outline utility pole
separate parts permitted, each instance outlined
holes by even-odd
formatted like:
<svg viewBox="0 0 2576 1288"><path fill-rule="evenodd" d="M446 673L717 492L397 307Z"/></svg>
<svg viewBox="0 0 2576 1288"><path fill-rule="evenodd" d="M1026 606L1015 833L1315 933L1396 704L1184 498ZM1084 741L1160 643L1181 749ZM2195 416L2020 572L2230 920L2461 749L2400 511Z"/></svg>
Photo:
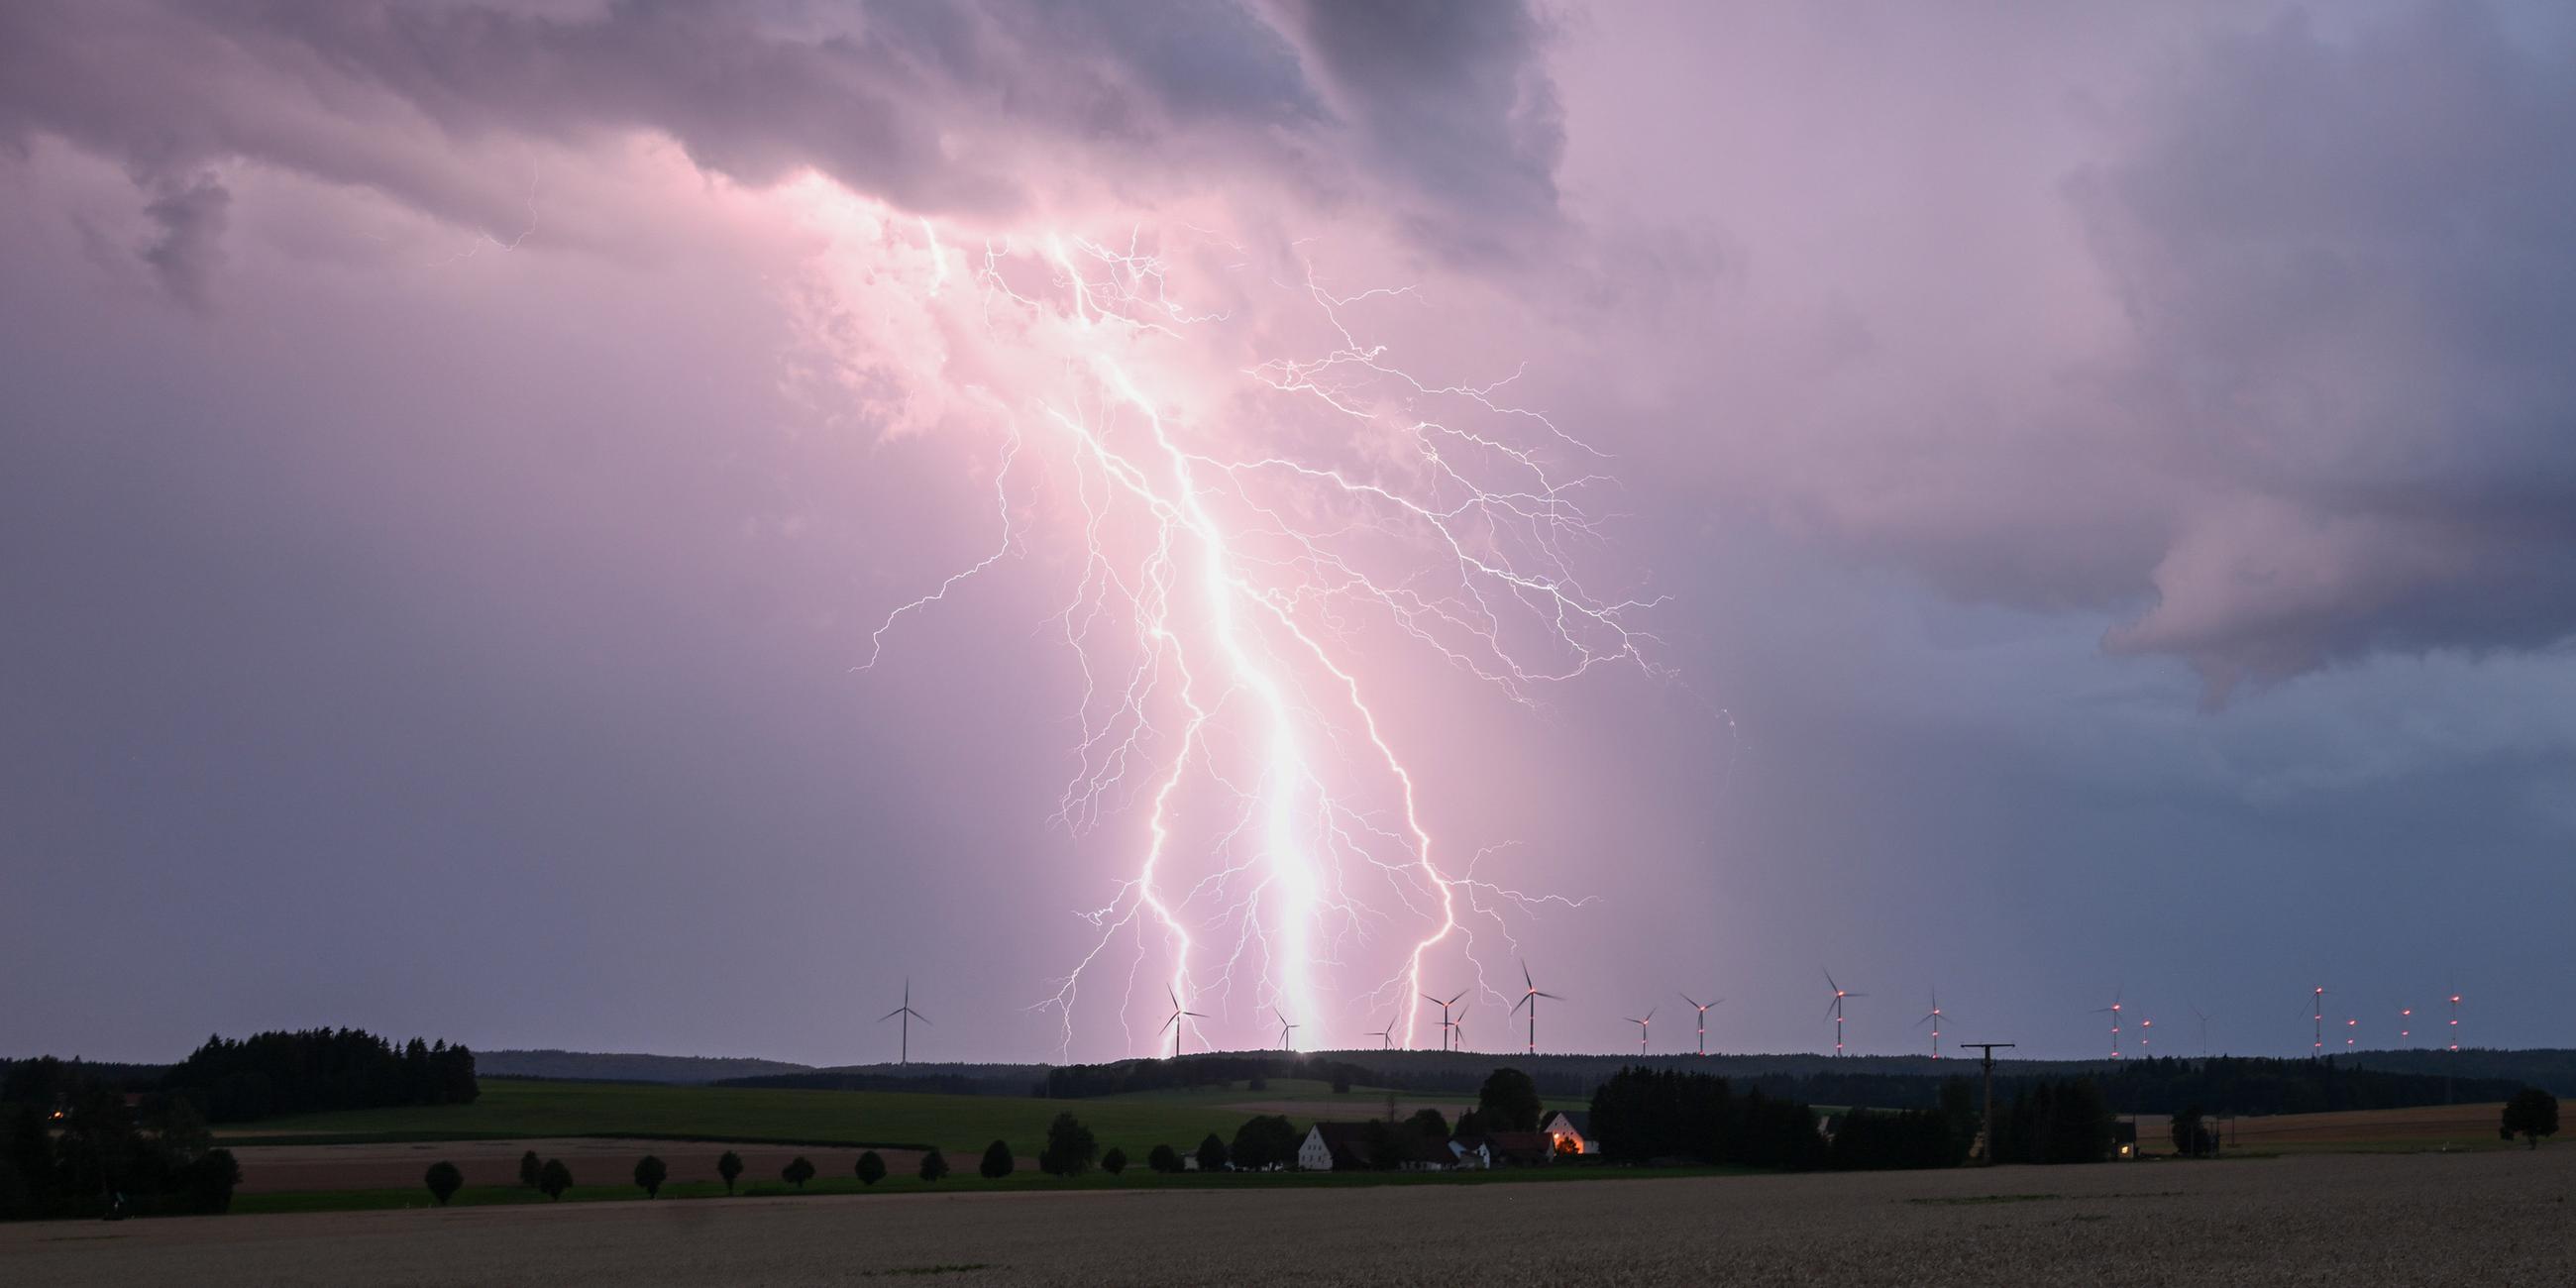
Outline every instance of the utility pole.
<svg viewBox="0 0 2576 1288"><path fill-rule="evenodd" d="M1996 1049L2009 1049L2017 1045L2012 1043L1959 1043L1961 1049L1975 1048L1981 1050L1981 1067L1983 1075L1983 1099L1984 1103L1982 1125L1985 1136L1984 1166L1992 1166L1997 1136L1993 1113L1992 1074L1994 1063L1992 1052Z"/></svg>

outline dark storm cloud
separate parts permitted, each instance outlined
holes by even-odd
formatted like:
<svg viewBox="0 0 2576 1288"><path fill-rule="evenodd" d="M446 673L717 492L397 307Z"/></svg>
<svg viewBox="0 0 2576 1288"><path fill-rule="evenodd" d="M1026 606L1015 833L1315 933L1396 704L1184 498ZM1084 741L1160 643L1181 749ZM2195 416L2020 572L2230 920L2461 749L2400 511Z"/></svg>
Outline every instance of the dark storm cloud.
<svg viewBox="0 0 2576 1288"><path fill-rule="evenodd" d="M2576 632L2576 241L2566 234L2576 199L2576 70L2563 51L2522 47L2480 6L2437 6L2337 39L2298 14L2210 44L2197 72L2161 87L2119 126L2120 157L2079 175L2073 191L2140 339L2134 370L2113 395L2134 400L2166 463L2190 490L2169 544L2150 575L2160 602L2110 638L2114 648L2185 655L2222 691L2239 678L2278 678L2377 648L2537 645Z"/></svg>
<svg viewBox="0 0 2576 1288"><path fill-rule="evenodd" d="M688 4L633 0L571 18L488 4L284 3L209 8L129 0L119 3L31 3L0 12L0 138L54 132L133 167L157 200L190 190L171 177L238 157L374 188L453 220L506 226L516 201L458 162L454 147L520 136L573 144L602 133L645 129L670 135L703 167L758 185L811 165L856 190L920 212L1009 212L1073 184L1109 185L1136 199L1254 170L1291 187L1401 205L1439 246L1489 242L1479 224L1528 221L1551 207L1555 128L1532 20L1515 4L1412 9L1396 21L1365 7L1318 7L1297 24L1327 71L1337 111L1268 11L1239 3L1105 4L1004 0L982 5L882 4L852 10L744 3ZM214 225L154 213L174 230L165 259L202 266Z"/></svg>

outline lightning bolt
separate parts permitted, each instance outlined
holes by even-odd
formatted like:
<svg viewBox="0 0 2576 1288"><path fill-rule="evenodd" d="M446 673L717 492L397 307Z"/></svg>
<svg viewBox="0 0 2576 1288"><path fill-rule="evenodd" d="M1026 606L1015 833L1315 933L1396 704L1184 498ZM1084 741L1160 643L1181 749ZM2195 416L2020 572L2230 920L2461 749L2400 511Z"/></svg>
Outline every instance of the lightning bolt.
<svg viewBox="0 0 2576 1288"><path fill-rule="evenodd" d="M1423 818L1417 776L1384 726L1359 660L1385 628L1526 705L1537 687L1616 663L1654 674L1653 636L1631 622L1661 600L1595 596L1576 572L1578 552L1601 541L1585 495L1603 481L1601 454L1507 395L1515 377L1480 387L1415 379L1346 321L1352 311L1414 295L1408 288L1335 295L1306 267L1301 281L1271 285L1313 322L1322 357L1210 364L1195 340L1228 330L1229 312L1191 307L1175 284L1174 249L1239 270L1242 251L1195 227L1115 245L1062 233L973 239L814 183L804 196L867 268L850 276L940 330L942 378L1004 426L994 490L1001 531L991 552L886 614L859 670L878 666L898 625L1027 544L1018 514L1064 496L1074 588L1053 617L1083 681L1059 824L1082 833L1142 801L1142 853L1102 905L1083 913L1098 937L1038 1007L1054 1011L1068 1050L1083 984L1126 955L1119 1015L1130 1051L1161 1040L1130 1025L1149 965L1187 1010L1247 990L1252 1008L1281 1008L1316 1040L1372 1028L1395 998L1405 1045L1419 1042L1427 974L1454 946L1485 988L1472 926L1539 911L1588 901L1528 893L1475 876L1486 850L1453 871ZM1336 988L1369 955L1388 963L1372 986ZM1024 458L1057 466L1014 483Z"/></svg>

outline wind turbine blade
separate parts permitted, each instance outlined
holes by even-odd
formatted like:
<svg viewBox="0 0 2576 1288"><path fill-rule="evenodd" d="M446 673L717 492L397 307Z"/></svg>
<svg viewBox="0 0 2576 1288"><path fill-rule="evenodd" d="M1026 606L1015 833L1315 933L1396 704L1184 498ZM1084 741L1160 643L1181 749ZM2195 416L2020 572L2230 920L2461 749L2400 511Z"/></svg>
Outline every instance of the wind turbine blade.
<svg viewBox="0 0 2576 1288"><path fill-rule="evenodd" d="M1707 1008L1702 1007L1686 993L1678 994L1682 996L1686 1003L1697 1009L1703 1010Z"/></svg>
<svg viewBox="0 0 2576 1288"><path fill-rule="evenodd" d="M1920 1027L1924 1024L1931 1021L1935 1018L1933 1013L1928 1012L1919 1019L1918 1019L1916 1027Z"/></svg>
<svg viewBox="0 0 2576 1288"><path fill-rule="evenodd" d="M904 1013L902 1007L892 1011L881 1017L878 1022L882 1022L887 1019L892 1019Z"/></svg>
<svg viewBox="0 0 2576 1288"><path fill-rule="evenodd" d="M1180 1012L1175 1012L1167 1021L1165 1025L1160 1027L1157 1031L1158 1035L1163 1032L1169 1031L1177 1022L1180 1017Z"/></svg>
<svg viewBox="0 0 2576 1288"><path fill-rule="evenodd" d="M1463 990L1458 994L1452 997L1446 1005L1453 1005L1468 995L1471 990Z"/></svg>
<svg viewBox="0 0 2576 1288"><path fill-rule="evenodd" d="M1871 995L1864 992L1849 992L1843 995L1847 999L1857 999L1866 997Z"/></svg>
<svg viewBox="0 0 2576 1288"><path fill-rule="evenodd" d="M1544 992L1535 992L1532 996L1547 998L1551 1000L1566 1000L1562 996Z"/></svg>
<svg viewBox="0 0 2576 1288"><path fill-rule="evenodd" d="M1645 1017L1643 1022L1650 1023L1658 1008L1650 1008Z"/></svg>
<svg viewBox="0 0 2576 1288"><path fill-rule="evenodd" d="M1839 1011L1842 998L1838 995L1830 1000L1823 1013L1829 1017L1836 1015Z"/></svg>
<svg viewBox="0 0 2576 1288"><path fill-rule="evenodd" d="M1524 1007L1530 1005L1534 997L1539 996L1534 992L1524 994L1520 1001L1511 1008L1511 1013L1517 1014Z"/></svg>
<svg viewBox="0 0 2576 1288"><path fill-rule="evenodd" d="M1435 1004L1446 1005L1442 1000L1426 993L1420 995L1422 999L1431 1002Z"/></svg>
<svg viewBox="0 0 2576 1288"><path fill-rule="evenodd" d="M933 1023L916 1011L911 1011L907 1007L907 1012L915 1019L919 1020L927 1026Z"/></svg>
<svg viewBox="0 0 2576 1288"><path fill-rule="evenodd" d="M1206 1014L1200 1013L1182 1011L1181 1014L1194 1018L1207 1018Z"/></svg>
<svg viewBox="0 0 2576 1288"><path fill-rule="evenodd" d="M1171 986L1167 984L1167 994L1175 1008L1176 1012L1180 1007L1176 993Z"/></svg>
<svg viewBox="0 0 2576 1288"><path fill-rule="evenodd" d="M1838 984L1831 975L1829 969L1823 972L1828 981L1829 987L1840 993Z"/></svg>

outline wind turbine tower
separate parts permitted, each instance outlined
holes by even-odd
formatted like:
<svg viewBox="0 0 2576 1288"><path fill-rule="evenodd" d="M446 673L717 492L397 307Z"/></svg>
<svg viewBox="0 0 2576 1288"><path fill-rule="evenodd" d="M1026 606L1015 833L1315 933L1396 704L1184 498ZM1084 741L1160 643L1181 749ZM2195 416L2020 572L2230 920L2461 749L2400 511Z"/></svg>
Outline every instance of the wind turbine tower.
<svg viewBox="0 0 2576 1288"><path fill-rule="evenodd" d="M2108 1014L2110 1018L2111 1049L2110 1058L2116 1060L2121 1058L2120 1041L2124 988L2115 990L2115 1000L2109 1007L2097 1008L2091 1013L2100 1014Z"/></svg>
<svg viewBox="0 0 2576 1288"><path fill-rule="evenodd" d="M1173 1058L1177 1059L1181 1052L1182 1035L1186 1026L1181 1023L1184 1018L1206 1018L1204 1014L1187 1011L1178 1000L1176 992L1167 985L1167 995L1171 999L1173 1010L1163 1029L1171 1031L1173 1040Z"/></svg>
<svg viewBox="0 0 2576 1288"><path fill-rule="evenodd" d="M2314 990L2313 1012L2314 1032L2312 1055L2321 1056L2323 1051L2322 1038L2322 1001L2326 991L2323 986L2317 986Z"/></svg>
<svg viewBox="0 0 2576 1288"><path fill-rule="evenodd" d="M2408 1007L2401 1010L2401 1042L2411 1040L2411 1024L2412 1008Z"/></svg>
<svg viewBox="0 0 2576 1288"><path fill-rule="evenodd" d="M908 1064L908 1024L917 1018L927 1025L928 1021L909 1005L909 980L906 976L902 1006L881 1017L878 1022L901 1017L901 1035L899 1049L899 1064Z"/></svg>
<svg viewBox="0 0 2576 1288"><path fill-rule="evenodd" d="M1444 1052L1452 1049L1452 1036L1459 1027L1451 1018L1451 1008L1461 1001L1470 990L1464 990L1449 999L1440 999L1427 994L1422 994L1423 999L1440 1006L1442 1011L1441 1026Z"/></svg>
<svg viewBox="0 0 2576 1288"><path fill-rule="evenodd" d="M1682 994L1685 1002L1693 1006L1697 1012L1698 1022L1697 1054L1703 1056L1707 1055L1705 1048L1705 1016L1708 1010L1723 1003L1725 999L1721 997L1709 1004L1700 1004L1686 994Z"/></svg>
<svg viewBox="0 0 2576 1288"><path fill-rule="evenodd" d="M2448 999L2450 1007L2450 1017L2448 1023L2450 1035L2449 1050L2456 1053L2459 1049L2458 1030L2459 1026L2458 1009L2463 997L2455 991Z"/></svg>
<svg viewBox="0 0 2576 1288"><path fill-rule="evenodd" d="M1643 1058L1647 1053L1647 1044L1648 1032L1655 1009L1651 1008L1643 1018L1629 1017L1628 1022L1635 1023L1640 1026L1640 1053Z"/></svg>
<svg viewBox="0 0 2576 1288"><path fill-rule="evenodd" d="M1867 994L1850 992L1841 988L1827 970L1825 976L1832 991L1828 1012L1833 1020L1835 1028L1835 1056L1839 1058L1844 1054L1844 1004L1847 999L1862 997Z"/></svg>
<svg viewBox="0 0 2576 1288"><path fill-rule="evenodd" d="M1932 989L1931 994L1931 1009L1917 1021L1918 1027L1928 1022L1931 1027L1932 1049L1932 1058L1936 1060L1941 1059L1941 1022L1944 1012L1937 1002L1937 989Z"/></svg>
<svg viewBox="0 0 2576 1288"><path fill-rule="evenodd" d="M1515 1013L1526 1007L1529 1013L1527 1053L1535 1055L1535 1019L1537 1010L1536 1001L1542 998L1553 1000L1566 1000L1559 996L1538 990L1524 961L1525 993L1513 1009Z"/></svg>

